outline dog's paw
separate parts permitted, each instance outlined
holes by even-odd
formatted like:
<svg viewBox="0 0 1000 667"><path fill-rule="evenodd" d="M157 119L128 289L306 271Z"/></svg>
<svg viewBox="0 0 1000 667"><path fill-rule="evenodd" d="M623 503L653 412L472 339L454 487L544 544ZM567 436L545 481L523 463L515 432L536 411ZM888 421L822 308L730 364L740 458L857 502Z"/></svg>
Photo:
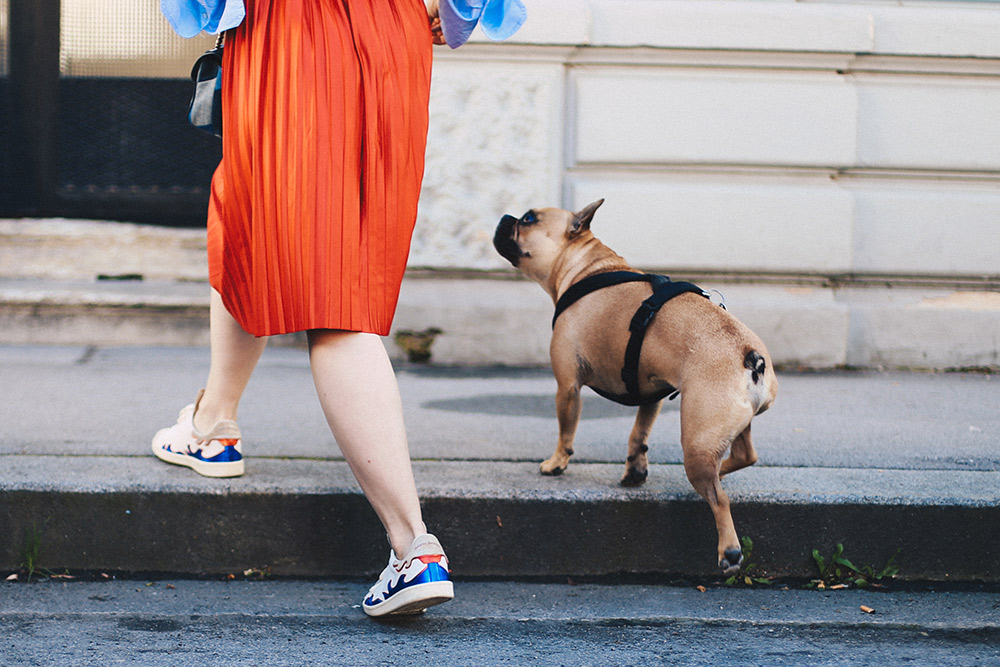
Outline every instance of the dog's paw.
<svg viewBox="0 0 1000 667"><path fill-rule="evenodd" d="M620 481L620 485L626 487L633 487L641 485L645 482L648 476L648 470L645 469L641 470L629 466Z"/></svg>
<svg viewBox="0 0 1000 667"><path fill-rule="evenodd" d="M743 556L742 551L738 548L733 547L725 550L724 556L720 561L719 565L724 576L731 576L738 573L742 564Z"/></svg>
<svg viewBox="0 0 1000 667"><path fill-rule="evenodd" d="M567 466L566 464L562 464L552 459L548 459L540 464L540 471L542 475L551 476L556 476L560 475L565 471Z"/></svg>

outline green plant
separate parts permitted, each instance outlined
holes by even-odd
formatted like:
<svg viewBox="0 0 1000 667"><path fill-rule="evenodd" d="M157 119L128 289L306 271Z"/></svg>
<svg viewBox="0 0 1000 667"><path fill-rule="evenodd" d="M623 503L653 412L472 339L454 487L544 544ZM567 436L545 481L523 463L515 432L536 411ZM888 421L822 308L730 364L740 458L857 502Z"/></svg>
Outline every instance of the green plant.
<svg viewBox="0 0 1000 667"><path fill-rule="evenodd" d="M29 583L34 575L43 571L39 564L40 560L42 545L42 534L37 525L38 524L32 523L31 527L25 530L25 541L22 550L22 565L27 573L27 580Z"/></svg>
<svg viewBox="0 0 1000 667"><path fill-rule="evenodd" d="M752 556L754 544L750 537L744 535L741 539L744 563L741 568L741 571L725 580L725 584L729 586L742 585L748 586L759 585L770 585L773 581L774 577L763 576L760 572L758 565L749 561Z"/></svg>
<svg viewBox="0 0 1000 667"><path fill-rule="evenodd" d="M812 550L812 556L820 576L810 582L809 587L820 588L846 588L852 586L859 588L884 588L882 580L894 578L900 569L896 561L900 552L899 548L882 568L877 569L870 565L855 566L850 560L845 557L843 544L838 543L829 559L825 559L816 548Z"/></svg>
<svg viewBox="0 0 1000 667"><path fill-rule="evenodd" d="M21 568L26 576L26 582L30 583L33 577L37 575L55 579L76 579L66 571L60 575L40 565L42 553L43 531L33 522L30 527L25 529L24 543L21 550L22 561Z"/></svg>

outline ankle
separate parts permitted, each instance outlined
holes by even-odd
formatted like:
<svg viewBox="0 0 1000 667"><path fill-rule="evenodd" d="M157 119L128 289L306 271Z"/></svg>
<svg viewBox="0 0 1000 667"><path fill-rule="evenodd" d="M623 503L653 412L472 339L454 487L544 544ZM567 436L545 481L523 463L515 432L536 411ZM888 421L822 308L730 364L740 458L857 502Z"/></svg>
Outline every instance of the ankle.
<svg viewBox="0 0 1000 667"><path fill-rule="evenodd" d="M196 431L202 433L209 433L215 426L219 422L225 420L236 421L236 409L231 407L229 408L221 408L212 402L203 395L200 401L196 404L196 408L193 417L193 424Z"/></svg>
<svg viewBox="0 0 1000 667"><path fill-rule="evenodd" d="M390 532L389 535L390 545L396 557L400 559L405 558L411 547L414 541L418 536L426 534L428 532L425 524L421 521L411 527L403 528Z"/></svg>

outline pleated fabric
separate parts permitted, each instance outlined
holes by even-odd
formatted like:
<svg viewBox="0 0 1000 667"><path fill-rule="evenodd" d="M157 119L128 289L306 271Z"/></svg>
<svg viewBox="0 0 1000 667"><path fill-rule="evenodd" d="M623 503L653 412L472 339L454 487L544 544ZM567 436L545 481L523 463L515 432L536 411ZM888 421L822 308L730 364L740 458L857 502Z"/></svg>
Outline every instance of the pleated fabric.
<svg viewBox="0 0 1000 667"><path fill-rule="evenodd" d="M248 0L245 23L227 34L223 68L223 158L214 175L208 219L209 282L221 295L228 310L247 332L260 336L314 329L340 329L385 334L389 332L410 247L423 171L428 119L432 39L423 0Z"/></svg>

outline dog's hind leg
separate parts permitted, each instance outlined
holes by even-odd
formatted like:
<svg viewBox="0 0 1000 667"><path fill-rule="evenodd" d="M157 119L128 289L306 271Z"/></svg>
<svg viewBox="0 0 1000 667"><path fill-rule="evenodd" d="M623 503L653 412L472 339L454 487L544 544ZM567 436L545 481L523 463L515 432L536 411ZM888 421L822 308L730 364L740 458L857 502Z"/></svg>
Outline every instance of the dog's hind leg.
<svg viewBox="0 0 1000 667"><path fill-rule="evenodd" d="M752 416L751 408L742 409L727 397L728 392L720 391L715 387L703 387L698 390L691 388L682 393L681 416L681 440L686 474L695 491L709 503L714 517L718 535L718 562L723 574L730 575L738 572L743 556L731 514L729 498L722 488L720 480L720 469L723 455L743 432Z"/></svg>
<svg viewBox="0 0 1000 667"><path fill-rule="evenodd" d="M573 444L581 410L580 385L567 383L558 385L556 397L558 422L559 426L559 439L554 454L540 465L540 470L543 475L560 475L567 467L573 452Z"/></svg>
<svg viewBox="0 0 1000 667"><path fill-rule="evenodd" d="M647 457L648 445L648 437L661 409L662 401L639 406L634 425L629 439L627 460L625 472L620 482L622 486L638 486L645 482L648 474L648 461Z"/></svg>
<svg viewBox="0 0 1000 667"><path fill-rule="evenodd" d="M749 424L734 440L730 449L730 455L722 462L720 470L720 477L752 465L757 462L758 456L751 439L751 426Z"/></svg>

